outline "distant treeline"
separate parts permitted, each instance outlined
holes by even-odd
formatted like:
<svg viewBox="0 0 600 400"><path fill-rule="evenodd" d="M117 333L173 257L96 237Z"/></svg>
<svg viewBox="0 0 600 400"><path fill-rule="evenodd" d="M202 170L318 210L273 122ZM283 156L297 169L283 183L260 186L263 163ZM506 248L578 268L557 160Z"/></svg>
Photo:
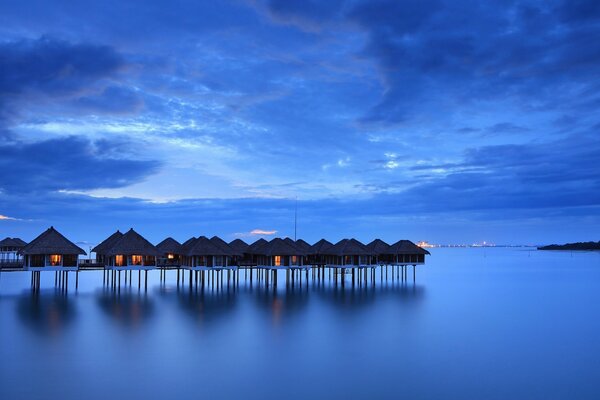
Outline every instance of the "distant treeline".
<svg viewBox="0 0 600 400"><path fill-rule="evenodd" d="M538 250L600 250L600 241L598 242L585 242L569 243L562 245L557 245L555 244L546 246L538 247Z"/></svg>

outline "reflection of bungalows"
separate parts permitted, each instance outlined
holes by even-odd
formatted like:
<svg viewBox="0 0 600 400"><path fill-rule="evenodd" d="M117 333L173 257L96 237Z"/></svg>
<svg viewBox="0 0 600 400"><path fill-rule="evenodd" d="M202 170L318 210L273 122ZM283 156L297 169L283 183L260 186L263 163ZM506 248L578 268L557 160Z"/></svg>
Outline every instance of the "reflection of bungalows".
<svg viewBox="0 0 600 400"><path fill-rule="evenodd" d="M296 268L305 267L304 262L305 252L296 246L293 241L290 242L280 238L275 238L270 241L264 243L253 250L254 254L256 258L257 266L265 268Z"/></svg>
<svg viewBox="0 0 600 400"><path fill-rule="evenodd" d="M19 252L19 251L28 244L19 238L12 238L8 237L0 241L0 268L5 267L21 267L23 259Z"/></svg>
<svg viewBox="0 0 600 400"><path fill-rule="evenodd" d="M160 254L156 247L134 230L132 228L124 234L109 248L105 250L105 255L107 259L105 264L108 269L121 270L146 270L155 268L157 265L157 259Z"/></svg>
<svg viewBox="0 0 600 400"><path fill-rule="evenodd" d="M307 262L313 265L318 265L322 266L335 263L335 257L330 251L334 244L324 239L319 240L319 241L312 245L310 250L308 253L308 258Z"/></svg>
<svg viewBox="0 0 600 400"><path fill-rule="evenodd" d="M233 269L237 266L233 263L233 258L236 253L225 243L227 247L220 245L203 236L201 236L189 244L185 259L185 268L193 270L204 270Z"/></svg>
<svg viewBox="0 0 600 400"><path fill-rule="evenodd" d="M183 256L182 245L174 239L169 237L156 245L156 249L158 250L160 254L158 264L162 266L176 266L180 265Z"/></svg>
<svg viewBox="0 0 600 400"><path fill-rule="evenodd" d="M24 256L24 264L27 269L33 271L51 270L52 271L76 271L78 268L78 261L79 255L86 255L85 251L67 239L52 227L51 227L21 249L20 253Z"/></svg>
<svg viewBox="0 0 600 400"><path fill-rule="evenodd" d="M108 258L106 256L106 251L112 247L123 235L119 230L118 230L111 235L91 250L96 254L96 262L103 265L107 265Z"/></svg>
<svg viewBox="0 0 600 400"><path fill-rule="evenodd" d="M418 246L409 240L401 240L389 246L394 257L394 265L417 265L425 263L425 255L430 255L430 252Z"/></svg>
<svg viewBox="0 0 600 400"><path fill-rule="evenodd" d="M370 253L364 244L355 239L342 239L327 251L333 256L333 263L327 265L331 267L350 268L354 268L370 266Z"/></svg>

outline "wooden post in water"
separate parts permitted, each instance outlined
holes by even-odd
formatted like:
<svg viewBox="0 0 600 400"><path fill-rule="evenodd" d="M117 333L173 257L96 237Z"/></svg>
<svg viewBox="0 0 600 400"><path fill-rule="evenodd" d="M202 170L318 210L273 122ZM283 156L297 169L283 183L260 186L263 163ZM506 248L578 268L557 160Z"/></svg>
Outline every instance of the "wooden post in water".
<svg viewBox="0 0 600 400"><path fill-rule="evenodd" d="M78 288L78 275L79 271L76 271L76 291Z"/></svg>

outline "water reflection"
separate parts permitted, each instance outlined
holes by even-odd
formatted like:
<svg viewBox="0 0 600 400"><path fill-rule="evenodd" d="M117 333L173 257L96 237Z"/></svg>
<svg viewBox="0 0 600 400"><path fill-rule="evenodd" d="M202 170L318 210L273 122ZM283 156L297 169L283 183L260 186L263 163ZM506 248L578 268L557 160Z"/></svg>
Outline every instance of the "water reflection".
<svg viewBox="0 0 600 400"><path fill-rule="evenodd" d="M20 319L27 327L32 328L35 332L43 335L60 333L75 319L76 315L75 300L70 299L68 295L63 291L55 290L47 290L34 292L28 291L19 296L17 302L17 313Z"/></svg>
<svg viewBox="0 0 600 400"><path fill-rule="evenodd" d="M197 321L204 323L227 317L236 307L237 303L237 294L233 288L226 290L212 290L200 288L190 289L179 289L175 292L178 304L181 310L187 315Z"/></svg>
<svg viewBox="0 0 600 400"><path fill-rule="evenodd" d="M125 288L117 291L106 288L97 293L97 302L100 307L107 315L120 324L130 327L138 327L153 317L155 308L151 299L145 292L134 289Z"/></svg>

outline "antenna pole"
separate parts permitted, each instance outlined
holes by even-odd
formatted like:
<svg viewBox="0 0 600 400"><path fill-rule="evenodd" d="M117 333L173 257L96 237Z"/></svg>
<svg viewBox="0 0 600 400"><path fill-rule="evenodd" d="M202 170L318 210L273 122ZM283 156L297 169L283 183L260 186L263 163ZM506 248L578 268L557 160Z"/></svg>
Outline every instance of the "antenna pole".
<svg viewBox="0 0 600 400"><path fill-rule="evenodd" d="M295 208L294 225L294 241L298 240L297 239L297 211L298 197L296 196Z"/></svg>

